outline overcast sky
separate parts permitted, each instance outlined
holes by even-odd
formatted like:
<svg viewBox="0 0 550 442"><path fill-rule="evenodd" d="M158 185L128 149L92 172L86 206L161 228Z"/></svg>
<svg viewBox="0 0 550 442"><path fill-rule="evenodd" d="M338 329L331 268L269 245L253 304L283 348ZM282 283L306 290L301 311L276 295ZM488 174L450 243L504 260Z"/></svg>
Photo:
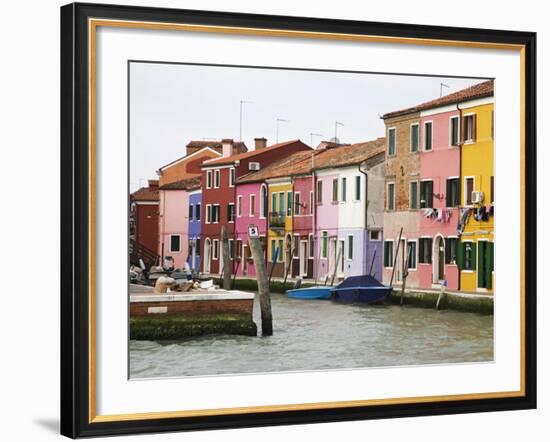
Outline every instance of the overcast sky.
<svg viewBox="0 0 550 442"><path fill-rule="evenodd" d="M266 137L269 145L276 143L277 119L290 120L279 124L279 142L298 138L309 145L312 133L323 134L313 138L313 145L335 136L335 120L344 123L338 129L338 138L343 142L352 143L370 140L384 135L384 125L378 116L387 112L404 108L439 97L441 83L448 85L444 90L444 95L483 81L479 79L461 79L455 78L321 72L144 63L130 63L130 191L146 185L146 180L157 177L155 172L162 166L185 154L185 147L189 140L203 140L228 138L239 139L239 116L240 100L252 101L243 105L242 137L250 151L254 148L254 137Z"/></svg>

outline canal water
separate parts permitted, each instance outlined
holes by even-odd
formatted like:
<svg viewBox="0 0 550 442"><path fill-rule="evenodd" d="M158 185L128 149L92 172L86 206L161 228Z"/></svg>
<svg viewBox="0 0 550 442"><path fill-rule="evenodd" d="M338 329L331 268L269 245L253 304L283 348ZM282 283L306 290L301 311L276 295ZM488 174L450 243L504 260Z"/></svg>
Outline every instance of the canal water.
<svg viewBox="0 0 550 442"><path fill-rule="evenodd" d="M175 342L130 341L130 378L140 378L315 370L433 364L493 361L493 317L452 311L438 311L414 307L350 305L320 300L295 300L279 294L272 294L272 305L274 333L271 337L226 336L222 337L205 337ZM254 309L254 319L260 331L260 309L256 298Z"/></svg>

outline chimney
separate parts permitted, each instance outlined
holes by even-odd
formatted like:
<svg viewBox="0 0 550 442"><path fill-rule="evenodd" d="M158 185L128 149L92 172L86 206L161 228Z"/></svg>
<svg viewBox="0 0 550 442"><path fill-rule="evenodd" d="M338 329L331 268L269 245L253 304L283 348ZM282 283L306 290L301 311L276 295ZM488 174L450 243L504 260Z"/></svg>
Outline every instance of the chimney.
<svg viewBox="0 0 550 442"><path fill-rule="evenodd" d="M267 145L267 139L264 137L260 137L262 138L256 138L254 139L255 143L255 150L257 150L265 148Z"/></svg>
<svg viewBox="0 0 550 442"><path fill-rule="evenodd" d="M148 181L148 186L150 189L154 189L158 188L159 184L159 182L160 181L151 179L149 180Z"/></svg>
<svg viewBox="0 0 550 442"><path fill-rule="evenodd" d="M222 156L223 158L231 156L233 153L233 147L234 143L233 139L223 139L221 140L222 146Z"/></svg>

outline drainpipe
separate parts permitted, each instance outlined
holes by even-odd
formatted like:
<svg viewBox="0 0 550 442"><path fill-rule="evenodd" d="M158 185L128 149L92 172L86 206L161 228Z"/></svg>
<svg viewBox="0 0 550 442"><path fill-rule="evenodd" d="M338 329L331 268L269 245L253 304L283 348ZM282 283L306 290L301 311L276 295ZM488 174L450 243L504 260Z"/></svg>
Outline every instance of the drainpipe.
<svg viewBox="0 0 550 442"><path fill-rule="evenodd" d="M367 257L368 247L367 248L368 240L367 242L369 233L367 228L368 224L368 177L369 177L367 173L361 169L361 162L358 166L359 172L365 176L365 210L364 229L365 233L364 244L364 255L363 262L365 267L364 274L367 274L368 270L368 261Z"/></svg>
<svg viewBox="0 0 550 442"><path fill-rule="evenodd" d="M235 172L235 180L233 184L234 186L234 212L233 217L234 215L233 242L233 259L232 261L230 255L230 260L232 271L233 281L236 275L236 271L235 260L236 256L237 234L237 168L240 163L239 161L234 161L233 165ZM241 257L242 260L245 257Z"/></svg>

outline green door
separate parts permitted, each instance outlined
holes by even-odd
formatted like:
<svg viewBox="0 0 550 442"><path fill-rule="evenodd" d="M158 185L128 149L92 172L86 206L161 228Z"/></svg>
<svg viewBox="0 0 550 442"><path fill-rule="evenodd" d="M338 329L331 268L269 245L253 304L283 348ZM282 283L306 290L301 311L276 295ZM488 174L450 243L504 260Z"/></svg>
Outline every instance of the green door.
<svg viewBox="0 0 550 442"><path fill-rule="evenodd" d="M489 289L492 288L492 276L494 256L493 249L494 251L494 245L492 242L484 241L478 241L478 288L485 288Z"/></svg>

